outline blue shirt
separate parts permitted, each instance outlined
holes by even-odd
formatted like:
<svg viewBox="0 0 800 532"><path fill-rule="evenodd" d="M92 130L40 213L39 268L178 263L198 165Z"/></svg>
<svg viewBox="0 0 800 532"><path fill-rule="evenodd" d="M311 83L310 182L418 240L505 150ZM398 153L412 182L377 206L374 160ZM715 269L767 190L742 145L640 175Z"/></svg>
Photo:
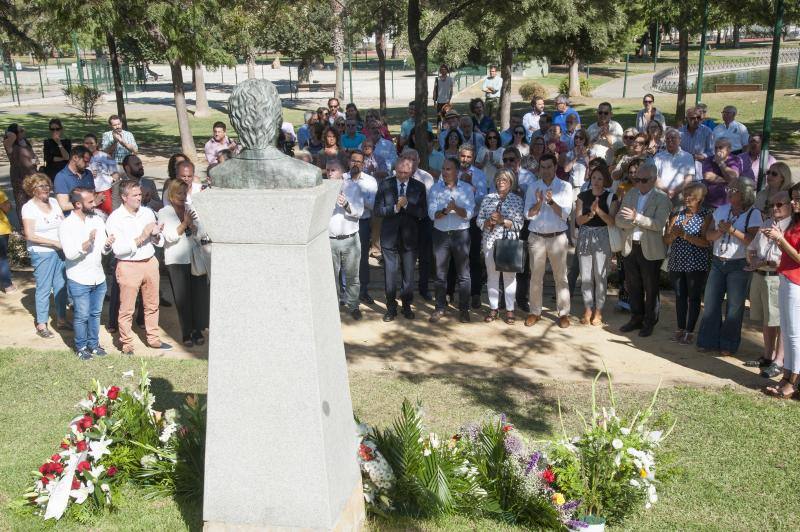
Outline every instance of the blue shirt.
<svg viewBox="0 0 800 532"><path fill-rule="evenodd" d="M340 137L341 144L343 149L352 150L359 149L363 141L366 140L366 136L360 132L356 132L354 136L350 137L345 134Z"/></svg>
<svg viewBox="0 0 800 532"><path fill-rule="evenodd" d="M70 170L69 166L65 166L61 171L57 173L54 179L54 194L69 194L75 188L79 187L91 190L95 190L94 178L92 173L86 168L81 175L76 174Z"/></svg>
<svg viewBox="0 0 800 532"><path fill-rule="evenodd" d="M434 228L440 231L467 230L475 210L474 188L466 182L458 180L455 187L451 189L445 184L444 179L439 179L431 188L428 200L428 215L433 220ZM444 209L449 203L452 198L456 206L465 209L467 218L462 218L452 211L440 219L436 219L436 213Z"/></svg>
<svg viewBox="0 0 800 532"><path fill-rule="evenodd" d="M298 147L301 149L305 148L309 143L311 134L309 126L306 124L304 124L298 128L297 135L297 139Z"/></svg>
<svg viewBox="0 0 800 532"><path fill-rule="evenodd" d="M557 110L553 112L552 116L551 125L560 125L562 133L563 132L568 130L566 120L568 116L573 115L576 117L578 124L581 123L579 114L572 107L568 107L563 113Z"/></svg>
<svg viewBox="0 0 800 532"><path fill-rule="evenodd" d="M411 118L408 118L401 124L400 135L403 138L408 139L415 126L415 119ZM432 132L432 125L428 122L426 124L428 132Z"/></svg>

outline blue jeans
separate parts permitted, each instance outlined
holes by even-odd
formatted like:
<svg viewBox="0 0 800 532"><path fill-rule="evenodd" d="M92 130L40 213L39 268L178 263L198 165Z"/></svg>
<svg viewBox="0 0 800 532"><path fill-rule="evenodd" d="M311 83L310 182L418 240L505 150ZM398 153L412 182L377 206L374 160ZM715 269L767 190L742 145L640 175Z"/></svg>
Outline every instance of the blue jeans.
<svg viewBox="0 0 800 532"><path fill-rule="evenodd" d="M99 329L104 297L107 289L105 281L97 285L84 285L68 279L67 283L74 307L73 312L74 316L73 322L76 350L80 350L86 347L93 349L99 346Z"/></svg>
<svg viewBox="0 0 800 532"><path fill-rule="evenodd" d="M0 289L4 289L12 284L10 267L7 259L8 249L9 235L5 234L6 235L0 235Z"/></svg>
<svg viewBox="0 0 800 532"><path fill-rule="evenodd" d="M711 268L705 287L704 312L697 338L697 346L702 348L729 352L735 355L741 343L741 330L745 307L745 301L749 291L749 286L752 273L742 270L746 265L745 259L730 260L723 262L715 257L712 261ZM727 302L723 321L722 304L727 293Z"/></svg>
<svg viewBox="0 0 800 532"><path fill-rule="evenodd" d="M49 308L51 291L54 295L56 315L59 320L65 320L66 316L67 292L64 260L59 252L42 252L30 251L30 256L34 272L34 276L36 283L35 296L36 324L47 324L49 320Z"/></svg>

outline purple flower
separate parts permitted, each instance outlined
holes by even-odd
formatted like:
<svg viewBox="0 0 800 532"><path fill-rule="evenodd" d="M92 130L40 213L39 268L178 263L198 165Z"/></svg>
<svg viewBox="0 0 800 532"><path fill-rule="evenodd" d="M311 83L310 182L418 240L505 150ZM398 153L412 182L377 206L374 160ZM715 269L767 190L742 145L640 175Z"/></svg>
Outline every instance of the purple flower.
<svg viewBox="0 0 800 532"><path fill-rule="evenodd" d="M478 436L480 431L480 427L475 423L469 423L463 427L462 426L461 432L464 436L472 442L476 442L478 440Z"/></svg>
<svg viewBox="0 0 800 532"><path fill-rule="evenodd" d="M532 470L536 467L541 457L541 453L537 451L533 453L528 461L525 471L525 476L529 475Z"/></svg>
<svg viewBox="0 0 800 532"><path fill-rule="evenodd" d="M513 435L506 435L504 439L504 445L506 452L510 455L514 456L518 456L522 454L524 450L524 445L520 439Z"/></svg>
<svg viewBox="0 0 800 532"><path fill-rule="evenodd" d="M562 506L562 510L566 512L570 512L577 508L580 504L580 500L575 500L567 502L563 505Z"/></svg>
<svg viewBox="0 0 800 532"><path fill-rule="evenodd" d="M505 424L507 419L505 413L501 413L500 417L501 423Z"/></svg>
<svg viewBox="0 0 800 532"><path fill-rule="evenodd" d="M576 520L569 520L564 524L570 529L578 529L587 528L588 524L582 521Z"/></svg>

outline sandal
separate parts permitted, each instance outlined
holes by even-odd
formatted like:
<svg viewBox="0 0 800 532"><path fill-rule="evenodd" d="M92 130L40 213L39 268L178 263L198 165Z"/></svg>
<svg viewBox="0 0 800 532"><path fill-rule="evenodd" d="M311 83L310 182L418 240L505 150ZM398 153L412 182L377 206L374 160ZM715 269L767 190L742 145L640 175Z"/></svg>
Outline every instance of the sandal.
<svg viewBox="0 0 800 532"><path fill-rule="evenodd" d="M759 359L746 361L744 363L744 367L755 367L764 368L769 366L774 363L771 360L764 357L760 357Z"/></svg>
<svg viewBox="0 0 800 532"><path fill-rule="evenodd" d="M773 363L766 367L761 370L760 375L767 378L773 378L779 375L783 372L783 368L779 366L775 363Z"/></svg>
<svg viewBox="0 0 800 532"><path fill-rule="evenodd" d="M686 334L686 330L682 330L678 329L680 330L676 330L674 334L670 337L670 341L673 342L679 342L684 338Z"/></svg>
<svg viewBox="0 0 800 532"><path fill-rule="evenodd" d="M484 319L485 322L488 323L492 322L497 319L498 314L498 310L492 308Z"/></svg>
<svg viewBox="0 0 800 532"><path fill-rule="evenodd" d="M603 320L601 315L596 315L590 320L590 324L593 326L602 326L603 324Z"/></svg>
<svg viewBox="0 0 800 532"><path fill-rule="evenodd" d="M505 323L509 325L513 325L515 322L515 316L513 311L508 311L505 316L504 319Z"/></svg>
<svg viewBox="0 0 800 532"><path fill-rule="evenodd" d="M790 393L786 393L781 390L788 384L791 384L789 380L784 377L777 383L772 384L768 385L762 389L763 393L768 396L783 399L787 399L793 396L796 392L796 391L793 385Z"/></svg>

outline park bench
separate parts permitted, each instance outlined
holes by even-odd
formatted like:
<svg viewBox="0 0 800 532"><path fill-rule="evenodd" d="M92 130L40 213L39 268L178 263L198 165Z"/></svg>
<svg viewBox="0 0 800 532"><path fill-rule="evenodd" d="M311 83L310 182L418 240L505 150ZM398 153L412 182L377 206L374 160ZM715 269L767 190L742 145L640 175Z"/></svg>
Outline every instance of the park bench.
<svg viewBox="0 0 800 532"><path fill-rule="evenodd" d="M318 91L335 91L336 83L296 83L296 92L305 91L311 92Z"/></svg>
<svg viewBox="0 0 800 532"><path fill-rule="evenodd" d="M722 92L729 92L752 91L760 91L764 90L763 84L715 84L715 92L719 93Z"/></svg>

